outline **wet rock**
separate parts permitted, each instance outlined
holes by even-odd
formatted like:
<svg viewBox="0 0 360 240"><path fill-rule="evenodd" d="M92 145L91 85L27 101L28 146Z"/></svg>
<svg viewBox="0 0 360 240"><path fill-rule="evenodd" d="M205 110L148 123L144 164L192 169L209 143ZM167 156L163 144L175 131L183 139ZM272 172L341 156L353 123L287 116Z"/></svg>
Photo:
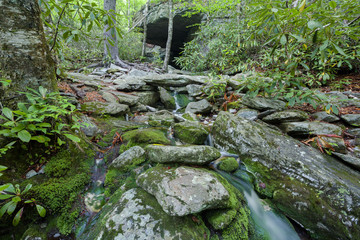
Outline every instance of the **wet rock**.
<svg viewBox="0 0 360 240"><path fill-rule="evenodd" d="M81 110L87 112L91 113L93 115L101 115L106 114L110 115L115 116L125 115L129 110L129 107L126 105L117 103L113 103L93 102L85 102L85 103L81 105Z"/></svg>
<svg viewBox="0 0 360 240"><path fill-rule="evenodd" d="M284 110L286 111L276 112L267 116L261 119L264 121L264 122L276 124L286 122L298 122L307 120L309 116L308 115L306 112L295 110Z"/></svg>
<svg viewBox="0 0 360 240"><path fill-rule="evenodd" d="M252 98L248 97L244 97L242 101L242 103L250 108L256 109L261 111L270 110L276 110L280 111L285 109L285 102L281 101L282 100L271 99L260 97L256 97Z"/></svg>
<svg viewBox="0 0 360 240"><path fill-rule="evenodd" d="M81 118L81 126L80 130L84 132L84 134L88 137L92 137L96 135L99 131L98 127L97 126L90 118L85 115L82 115Z"/></svg>
<svg viewBox="0 0 360 240"><path fill-rule="evenodd" d="M114 103L118 103L118 99L111 93L106 91L99 91L99 93L102 97L102 98L108 102Z"/></svg>
<svg viewBox="0 0 360 240"><path fill-rule="evenodd" d="M174 121L174 115L170 112L166 110L163 110L159 111L148 113L145 115L149 117L149 124L153 126L170 126Z"/></svg>
<svg viewBox="0 0 360 240"><path fill-rule="evenodd" d="M314 121L312 122L295 122L283 123L279 126L283 131L292 136L296 136L305 137L311 135L319 135L334 134L340 136L341 136L342 133L342 129L338 126L331 124L322 122Z"/></svg>
<svg viewBox="0 0 360 240"><path fill-rule="evenodd" d="M202 94L202 90L203 86L201 85L194 84L190 84L186 86L187 91L189 95L189 96L194 97L198 96Z"/></svg>
<svg viewBox="0 0 360 240"><path fill-rule="evenodd" d="M314 119L319 121L330 122L328 123L334 122L340 120L340 118L335 115L331 114L326 113L328 112L323 111L321 112L317 112L311 115Z"/></svg>
<svg viewBox="0 0 360 240"><path fill-rule="evenodd" d="M190 102L187 106L185 110L185 112L194 113L207 113L211 111L212 109L212 105L205 99L202 100L197 102Z"/></svg>
<svg viewBox="0 0 360 240"><path fill-rule="evenodd" d="M198 213L206 209L221 208L227 207L229 205L230 193L214 175L210 172L199 168L181 167L168 169L159 166L151 169L140 175L137 180L137 184L146 191L155 196L157 200L165 212L171 216L184 216L190 214Z"/></svg>
<svg viewBox="0 0 360 240"><path fill-rule="evenodd" d="M173 96L165 89L161 87L159 87L159 91L160 97L161 102L163 103L166 109L175 109L176 107L175 100Z"/></svg>
<svg viewBox="0 0 360 240"><path fill-rule="evenodd" d="M178 123L174 125L174 136L182 141L186 143L192 144L196 144L203 145L206 140L209 134L207 130L199 122L191 121L183 121L185 122Z"/></svg>
<svg viewBox="0 0 360 240"><path fill-rule="evenodd" d="M253 121L257 119L259 113L258 111L253 109L243 108L238 111L236 115L240 117L242 117L246 119L251 120Z"/></svg>
<svg viewBox="0 0 360 240"><path fill-rule="evenodd" d="M217 159L221 156L220 152L215 148L208 146L198 146L200 145L192 146L166 146L154 145L150 145L145 148L147 153L148 159L153 162L164 163L184 163L201 165L209 163Z"/></svg>
<svg viewBox="0 0 360 240"><path fill-rule="evenodd" d="M343 120L348 124L350 125L359 127L360 125L360 114L345 114L347 115L342 115L341 118Z"/></svg>
<svg viewBox="0 0 360 240"><path fill-rule="evenodd" d="M235 158L233 157L224 157L218 160L219 161L220 161L218 168L223 171L228 172L232 172L238 169L239 165L239 164Z"/></svg>
<svg viewBox="0 0 360 240"><path fill-rule="evenodd" d="M160 239L158 240L173 239L185 240L192 239L203 239L205 234L210 234L201 218L197 224L192 220L191 216L179 217L170 216L164 212L154 197L140 188L127 190L121 197L117 197L117 191L104 208L95 224L89 224L84 234L80 235L80 240L94 239L101 240L111 240L116 239L120 240L141 239Z"/></svg>
<svg viewBox="0 0 360 240"><path fill-rule="evenodd" d="M237 211L234 209L218 209L214 210L210 210L206 211L206 218L211 225L215 230L220 230L225 228L230 225L230 224L234 219L236 217Z"/></svg>
<svg viewBox="0 0 360 240"><path fill-rule="evenodd" d="M137 112L146 112L148 111L148 107L151 107L140 103L136 104L130 108L132 113Z"/></svg>
<svg viewBox="0 0 360 240"><path fill-rule="evenodd" d="M205 82L208 78L204 76L191 76L187 75L169 74L164 74L160 75L156 74L157 75L149 75L142 78L146 83L151 85L165 87L176 87L185 86L189 84L196 83L204 84Z"/></svg>
<svg viewBox="0 0 360 240"><path fill-rule="evenodd" d="M341 160L350 165L355 169L358 169L356 170L360 171L360 158L355 157L350 155L351 154L345 154L334 152L335 153L331 153Z"/></svg>
<svg viewBox="0 0 360 240"><path fill-rule="evenodd" d="M133 106L139 103L139 97L134 95L134 94L129 93L125 93L114 91L113 90L112 94L116 96L118 102L122 104L127 104L125 105Z"/></svg>
<svg viewBox="0 0 360 240"><path fill-rule="evenodd" d="M357 128L353 129L348 129L346 132L358 138L360 138L360 128Z"/></svg>
<svg viewBox="0 0 360 240"><path fill-rule="evenodd" d="M156 105L160 98L158 92L150 91L146 91L142 92L134 92L133 94L139 98L139 103L144 104L142 105L156 106Z"/></svg>
<svg viewBox="0 0 360 240"><path fill-rule="evenodd" d="M129 165L130 166L135 166L140 164L145 161L145 153L144 149L138 146L134 146L124 152L119 156L115 159L113 161L111 164L111 167L117 168L124 171L128 170Z"/></svg>
<svg viewBox="0 0 360 240"><path fill-rule="evenodd" d="M115 85L116 90L123 91L150 91L155 90L155 88L146 84L142 79L138 77L130 76L125 75L113 81L113 85L114 83Z"/></svg>
<svg viewBox="0 0 360 240"><path fill-rule="evenodd" d="M258 123L241 118L225 112L221 112L215 121L212 132L215 146L239 154L242 160L250 170L255 173L259 181L266 184L266 193L285 214L301 224L312 233L313 237L320 239L348 239L360 237L360 228L358 224L360 213L359 207L360 203L360 173L311 147L305 145L289 136L285 136L280 133Z"/></svg>
<svg viewBox="0 0 360 240"><path fill-rule="evenodd" d="M128 142L130 141L133 143L154 144L170 144L170 140L166 138L165 133L162 131L156 129L150 128L146 128L148 129L140 129L129 131L123 134L122 136L123 140Z"/></svg>

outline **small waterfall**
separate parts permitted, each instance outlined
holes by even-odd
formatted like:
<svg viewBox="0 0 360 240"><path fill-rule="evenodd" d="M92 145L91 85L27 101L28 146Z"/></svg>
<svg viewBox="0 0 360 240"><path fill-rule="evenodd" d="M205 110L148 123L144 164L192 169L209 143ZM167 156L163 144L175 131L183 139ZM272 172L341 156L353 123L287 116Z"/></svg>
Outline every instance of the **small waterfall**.
<svg viewBox="0 0 360 240"><path fill-rule="evenodd" d="M251 212L251 216L254 222L256 231L260 233L265 239L278 240L300 240L300 239L297 233L286 219L285 216L279 217L281 216L272 211L270 207L265 204L263 204L261 200L253 189L252 184L255 178L253 174L246 169L246 166L240 163L239 169L234 174L230 174L219 170L216 167L217 163L213 161L212 167L230 183L242 192L247 202L249 208ZM239 156L235 155L224 152L222 154L225 156Z"/></svg>
<svg viewBox="0 0 360 240"><path fill-rule="evenodd" d="M178 95L177 91L174 91L174 97L173 95L175 102L175 110L173 112L175 115L177 112L181 107L179 103Z"/></svg>

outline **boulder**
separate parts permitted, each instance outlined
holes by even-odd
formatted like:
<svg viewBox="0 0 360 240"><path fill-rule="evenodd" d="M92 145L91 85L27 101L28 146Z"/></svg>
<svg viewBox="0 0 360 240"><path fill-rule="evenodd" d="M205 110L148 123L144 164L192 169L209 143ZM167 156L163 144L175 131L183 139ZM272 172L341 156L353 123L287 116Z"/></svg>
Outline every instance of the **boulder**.
<svg viewBox="0 0 360 240"><path fill-rule="evenodd" d="M355 157L350 155L351 154L345 154L334 152L335 153L331 153L339 159L343 161L347 164L351 165L354 169L356 169L360 171L360 158Z"/></svg>
<svg viewBox="0 0 360 240"><path fill-rule="evenodd" d="M166 109L172 109L172 110L176 108L175 100L173 96L165 89L161 87L159 87L159 91L160 97L161 102L163 103Z"/></svg>
<svg viewBox="0 0 360 240"><path fill-rule="evenodd" d="M194 146L168 146L154 145L150 145L145 148L147 153L148 159L153 162L162 163L176 163L195 164L200 165L207 164L217 159L221 156L220 152L215 148L208 146L202 146L198 145Z"/></svg>
<svg viewBox="0 0 360 240"><path fill-rule="evenodd" d="M174 126L174 136L182 141L186 143L192 144L196 144L203 145L206 140L209 134L207 130L199 122L193 121L185 121L180 123L176 123Z"/></svg>
<svg viewBox="0 0 360 240"><path fill-rule="evenodd" d="M281 100L265 98L261 97L256 97L252 98L250 97L243 97L242 104L247 106L250 108L256 109L261 111L270 110L275 110L279 111L284 110L286 105L285 102L281 101Z"/></svg>
<svg viewBox="0 0 360 240"><path fill-rule="evenodd" d="M129 111L129 107L127 105L116 103L111 102L107 103L99 102L86 102L81 105L81 110L86 112L90 112L93 115L101 115L106 114L110 115L115 116L125 115Z"/></svg>
<svg viewBox="0 0 360 240"><path fill-rule="evenodd" d="M260 124L225 112L220 112L215 122L212 131L215 146L240 155L241 159L266 187L262 192L272 198L274 204L289 217L297 221L310 231L312 237L319 239L360 239L360 227L358 223L360 214L360 173L352 169L329 156L321 153L317 150L279 132Z"/></svg>
<svg viewBox="0 0 360 240"><path fill-rule="evenodd" d="M276 112L261 119L263 120L263 121L268 123L279 124L285 122L298 122L307 120L309 117L307 113L302 111L294 110L284 110L286 111Z"/></svg>
<svg viewBox="0 0 360 240"><path fill-rule="evenodd" d="M116 239L120 240L141 239L157 239L161 240L172 239L186 240L191 239L203 239L205 235L209 236L210 234L203 221L199 218L195 223L190 216L180 217L170 216L164 212L154 197L140 188L127 190L121 197L121 190L118 190L100 213L99 217L94 219L94 222L88 226L84 233L78 238L81 240L93 239L102 240L111 240Z"/></svg>
<svg viewBox="0 0 360 240"><path fill-rule="evenodd" d="M243 108L238 111L236 115L240 117L242 117L246 119L251 120L253 121L257 119L258 117L259 112L256 110L247 108Z"/></svg>
<svg viewBox="0 0 360 240"><path fill-rule="evenodd" d="M128 170L129 166L135 166L140 164L145 161L145 153L144 149L138 146L134 146L124 152L119 156L115 159L113 161L110 166L124 171Z"/></svg>
<svg viewBox="0 0 360 240"><path fill-rule="evenodd" d="M202 94L202 90L203 86L202 85L194 84L190 84L186 86L187 91L189 95L189 96L194 97L198 96Z"/></svg>
<svg viewBox="0 0 360 240"><path fill-rule="evenodd" d="M144 115L149 117L149 124L153 126L170 126L174 121L174 115L170 112L166 110L161 110L161 111L146 113L148 114Z"/></svg>
<svg viewBox="0 0 360 240"><path fill-rule="evenodd" d="M183 216L198 213L204 210L208 209L223 208L231 206L230 199L231 197L236 199L236 195L233 193L228 191L226 188L218 179L214 174L207 170L196 168L184 167L172 168L168 169L160 166L149 169L138 177L137 184L146 191L155 196L157 200L165 212L171 216Z"/></svg>
<svg viewBox="0 0 360 240"><path fill-rule="evenodd" d="M218 158L219 163L218 167L220 171L221 170L227 172L232 172L238 169L239 165L239 164L235 158L233 157L224 157L219 159Z"/></svg>
<svg viewBox="0 0 360 240"><path fill-rule="evenodd" d="M139 103L139 97L131 93L126 93L115 91L110 92L117 97L117 101L122 104L127 104L125 105L133 106Z"/></svg>
<svg viewBox="0 0 360 240"><path fill-rule="evenodd" d="M151 85L165 87L178 87L185 86L189 84L204 84L208 78L209 77L201 76L192 76L188 75L172 74L160 74L162 75L156 74L152 74L154 75L149 75L141 78L143 79L146 83Z"/></svg>
<svg viewBox="0 0 360 240"><path fill-rule="evenodd" d="M279 127L286 133L292 136L306 137L310 135L323 135L334 134L340 136L341 136L342 132L342 129L338 126L328 123L315 121L311 122L305 121L307 122L296 122L282 123Z"/></svg>
<svg viewBox="0 0 360 240"><path fill-rule="evenodd" d="M113 83L115 86L116 90L123 91L151 91L156 89L152 86L146 84L146 82L144 82L144 80L138 77L125 75L125 76L120 77L113 81Z"/></svg>
<svg viewBox="0 0 360 240"><path fill-rule="evenodd" d="M340 118L335 115L331 114L326 113L328 112L323 111L314 113L311 115L315 120L319 121L330 122L328 123L334 122L340 120Z"/></svg>
<svg viewBox="0 0 360 240"><path fill-rule="evenodd" d="M212 109L212 105L205 99L202 100L197 102L190 102L187 106L185 110L185 112L194 113L207 113L211 111Z"/></svg>
<svg viewBox="0 0 360 240"><path fill-rule="evenodd" d="M142 105L156 106L160 98L159 97L159 93L154 91L144 91L142 92L133 92L133 95L137 96L139 100L139 103L144 104Z"/></svg>
<svg viewBox="0 0 360 240"><path fill-rule="evenodd" d="M352 126L360 127L360 114L345 114L347 115L342 115L341 118L343 120L348 124Z"/></svg>
<svg viewBox="0 0 360 240"><path fill-rule="evenodd" d="M132 143L151 144L170 144L170 140L166 138L165 133L162 131L156 129L150 128L145 128L147 129L142 129L132 130L127 132L122 135L123 140L128 142L131 141Z"/></svg>
<svg viewBox="0 0 360 240"><path fill-rule="evenodd" d="M356 128L354 129L350 129L346 131L348 133L358 138L360 138L360 128Z"/></svg>
<svg viewBox="0 0 360 240"><path fill-rule="evenodd" d="M80 130L84 132L84 134L88 137L92 137L96 135L99 131L98 127L97 126L90 118L85 115L82 115L81 118L81 126Z"/></svg>

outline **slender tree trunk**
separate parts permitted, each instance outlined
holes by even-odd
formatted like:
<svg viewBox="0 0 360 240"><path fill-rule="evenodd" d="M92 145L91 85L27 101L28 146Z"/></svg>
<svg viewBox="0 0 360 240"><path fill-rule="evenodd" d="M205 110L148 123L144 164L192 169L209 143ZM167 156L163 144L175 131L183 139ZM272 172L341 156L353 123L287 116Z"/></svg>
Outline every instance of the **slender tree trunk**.
<svg viewBox="0 0 360 240"><path fill-rule="evenodd" d="M164 61L163 70L167 72L168 71L168 67L170 56L171 45L173 32L173 0L169 0L169 15L168 32L168 36L166 46L166 52Z"/></svg>
<svg viewBox="0 0 360 240"><path fill-rule="evenodd" d="M125 68L130 68L127 64L120 60L118 50L116 32L115 25L116 27L116 19L115 15L116 11L116 0L104 0L104 10L107 11L111 15L112 21L104 26L104 55L105 59L104 61L105 65L109 65L111 61L115 63L115 64Z"/></svg>
<svg viewBox="0 0 360 240"><path fill-rule="evenodd" d="M146 53L146 48L147 32L147 21L148 9L150 0L147 0L145 7L144 16L145 16L144 19L144 29L143 40L142 51L141 56L144 57L145 57Z"/></svg>
<svg viewBox="0 0 360 240"><path fill-rule="evenodd" d="M131 1L129 0L127 0L127 13L128 25L128 29L131 27L130 22L130 13Z"/></svg>
<svg viewBox="0 0 360 240"><path fill-rule="evenodd" d="M36 90L40 85L51 91L56 91L55 64L50 54L45 38L43 26L40 16L41 11L37 0L0 0L0 78L4 78L12 80L10 87L5 90L0 85L0 100L2 104L12 107L15 102L20 100L18 91L26 91L27 86Z"/></svg>

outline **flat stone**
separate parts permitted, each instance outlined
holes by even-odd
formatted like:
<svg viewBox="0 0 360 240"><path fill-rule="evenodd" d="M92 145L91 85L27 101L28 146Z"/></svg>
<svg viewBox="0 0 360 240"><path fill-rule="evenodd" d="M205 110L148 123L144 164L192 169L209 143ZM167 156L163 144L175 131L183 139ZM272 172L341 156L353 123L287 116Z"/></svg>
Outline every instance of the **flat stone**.
<svg viewBox="0 0 360 240"><path fill-rule="evenodd" d="M80 130L84 132L86 136L91 137L95 136L99 131L98 127L97 126L90 118L85 115L82 115L81 118L81 123L83 123L85 124L82 124Z"/></svg>
<svg viewBox="0 0 360 240"><path fill-rule="evenodd" d="M113 85L114 83L115 85L116 90L123 91L151 91L155 89L153 86L150 86L145 83L141 78L132 76L124 75L126 76L122 76L113 81Z"/></svg>
<svg viewBox="0 0 360 240"><path fill-rule="evenodd" d="M199 168L181 167L168 169L159 166L151 169L140 175L137 180L137 184L146 191L155 196L164 211L171 216L183 216L198 213L204 210L208 209L226 207L226 203L230 199L230 195L228 191L213 174L208 171Z"/></svg>
<svg viewBox="0 0 360 240"><path fill-rule="evenodd" d="M286 122L295 122L304 121L308 119L309 118L308 114L302 111L294 110L284 110L286 111L276 112L261 119L264 120L262 121L269 123L278 124Z"/></svg>
<svg viewBox="0 0 360 240"><path fill-rule="evenodd" d="M322 111L321 112L317 112L312 114L311 116L316 120L320 121L329 122L329 123L334 122L340 120L340 118L335 115L331 114L326 113L328 112Z"/></svg>
<svg viewBox="0 0 360 240"><path fill-rule="evenodd" d="M357 128L353 129L348 129L346 132L358 138L360 138L360 128Z"/></svg>
<svg viewBox="0 0 360 240"><path fill-rule="evenodd" d="M111 167L114 167L120 169L126 169L128 166L133 165L137 165L145 161L145 150L139 146L135 146L133 147L132 147L113 160L112 164L111 162Z"/></svg>
<svg viewBox="0 0 360 240"><path fill-rule="evenodd" d="M125 105L133 106L139 103L139 97L131 93L126 93L122 92L112 91L111 93L117 97L117 101L122 104L127 104Z"/></svg>
<svg viewBox="0 0 360 240"><path fill-rule="evenodd" d="M343 120L348 124L354 126L359 127L360 125L360 114L345 114L347 115L342 115L341 118Z"/></svg>
<svg viewBox="0 0 360 240"><path fill-rule="evenodd" d="M117 103L113 103L93 102L86 102L81 106L81 110L89 112L93 115L98 115L107 114L115 116L123 115L127 113L129 111L129 107L126 105Z"/></svg>
<svg viewBox="0 0 360 240"><path fill-rule="evenodd" d="M334 134L340 136L341 136L342 133L342 129L338 126L328 123L321 122L315 121L311 122L305 121L307 122L296 122L282 123L279 127L285 132L290 135L295 136L300 136L319 135L323 135Z"/></svg>
<svg viewBox="0 0 360 240"><path fill-rule="evenodd" d="M151 85L159 86L163 87L167 86L172 87L176 87L185 86L189 84L196 83L204 84L208 78L209 77L201 76L191 76L187 75L171 74L160 74L162 75L156 74L152 74L154 75L149 75L141 78L145 81L145 82Z"/></svg>
<svg viewBox="0 0 360 240"><path fill-rule="evenodd" d="M118 99L111 93L106 91L99 91L99 93L102 97L102 98L108 102L117 103L118 103Z"/></svg>
<svg viewBox="0 0 360 240"><path fill-rule="evenodd" d="M236 115L240 117L242 117L249 120L255 121L258 117L259 111L252 109L247 108L243 108L238 111Z"/></svg>
<svg viewBox="0 0 360 240"><path fill-rule="evenodd" d="M213 147L197 145L195 146L168 146L154 145L150 145L145 148L147 153L148 159L153 162L164 163L179 163L196 164L200 165L207 164L217 159L221 156L220 151Z"/></svg>
<svg viewBox="0 0 360 240"><path fill-rule="evenodd" d="M144 91L140 92L133 92L133 94L139 98L139 103L144 104L142 105L156 106L156 105L160 99L159 93L154 91Z"/></svg>
<svg viewBox="0 0 360 240"><path fill-rule="evenodd" d="M194 113L207 113L211 111L212 109L212 105L205 99L202 100L197 102L190 102L187 106L185 110L185 112Z"/></svg>
<svg viewBox="0 0 360 240"><path fill-rule="evenodd" d="M250 108L256 109L261 111L270 110L276 110L280 111L285 109L286 103L280 100L275 99L271 99L260 97L256 97L252 98L248 97L243 97L242 103Z"/></svg>
<svg viewBox="0 0 360 240"><path fill-rule="evenodd" d="M335 152L332 154L336 156L336 157L340 159L346 163L350 165L354 168L360 171L360 158L355 157L348 154L344 154Z"/></svg>
<svg viewBox="0 0 360 240"><path fill-rule="evenodd" d="M202 91L203 85L194 84L190 84L186 86L187 91L189 95L189 96L194 97L198 96L202 94Z"/></svg>

